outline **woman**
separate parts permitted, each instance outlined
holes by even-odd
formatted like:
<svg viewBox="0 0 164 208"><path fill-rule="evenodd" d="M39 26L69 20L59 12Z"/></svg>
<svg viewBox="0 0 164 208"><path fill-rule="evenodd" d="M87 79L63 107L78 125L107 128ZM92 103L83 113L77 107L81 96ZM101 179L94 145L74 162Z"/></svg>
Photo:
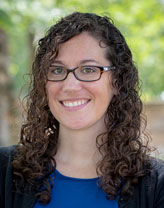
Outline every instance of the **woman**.
<svg viewBox="0 0 164 208"><path fill-rule="evenodd" d="M32 70L32 86L27 101L27 118L21 129L21 136L19 144L15 147L0 148L1 174L0 206L5 208L16 207L32 207L36 208L41 207L80 207L91 207L104 208L108 207L131 208L164 208L164 163L148 156L150 151L147 144L148 138L144 132L144 124L142 116L142 103L138 94L139 87L137 70L132 60L132 55L123 36L108 18L89 13L82 13L76 12L62 19L50 29L45 37L39 41L39 45Z"/></svg>

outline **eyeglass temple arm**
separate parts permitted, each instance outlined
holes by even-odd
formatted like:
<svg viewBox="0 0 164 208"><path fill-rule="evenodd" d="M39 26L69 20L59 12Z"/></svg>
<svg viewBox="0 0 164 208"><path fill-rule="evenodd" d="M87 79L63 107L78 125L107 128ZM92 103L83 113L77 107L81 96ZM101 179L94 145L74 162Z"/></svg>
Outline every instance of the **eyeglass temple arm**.
<svg viewBox="0 0 164 208"><path fill-rule="evenodd" d="M116 68L115 66L106 66L108 67L103 67L103 71L105 72Z"/></svg>

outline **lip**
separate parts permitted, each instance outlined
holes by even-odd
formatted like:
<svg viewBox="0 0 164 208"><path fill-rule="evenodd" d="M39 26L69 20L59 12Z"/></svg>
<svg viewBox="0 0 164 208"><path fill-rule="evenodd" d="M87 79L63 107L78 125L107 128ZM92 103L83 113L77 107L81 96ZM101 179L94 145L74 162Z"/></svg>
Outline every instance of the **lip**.
<svg viewBox="0 0 164 208"><path fill-rule="evenodd" d="M88 105L88 104L91 100L92 99L80 98L73 98L69 99L65 99L58 102L62 105L62 107L68 111L74 111L82 109L87 105ZM65 102L74 102L79 101L80 100L85 101L83 100L88 101L84 103L76 106L66 106L62 103Z"/></svg>

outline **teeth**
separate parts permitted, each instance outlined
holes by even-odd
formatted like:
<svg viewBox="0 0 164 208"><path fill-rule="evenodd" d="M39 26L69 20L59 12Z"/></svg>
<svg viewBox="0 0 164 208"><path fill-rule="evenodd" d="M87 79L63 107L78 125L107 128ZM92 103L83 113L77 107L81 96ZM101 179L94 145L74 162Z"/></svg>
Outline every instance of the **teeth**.
<svg viewBox="0 0 164 208"><path fill-rule="evenodd" d="M88 100L79 100L77 101L72 102L64 101L62 102L64 106L69 107L73 107L81 105L88 102L86 101Z"/></svg>

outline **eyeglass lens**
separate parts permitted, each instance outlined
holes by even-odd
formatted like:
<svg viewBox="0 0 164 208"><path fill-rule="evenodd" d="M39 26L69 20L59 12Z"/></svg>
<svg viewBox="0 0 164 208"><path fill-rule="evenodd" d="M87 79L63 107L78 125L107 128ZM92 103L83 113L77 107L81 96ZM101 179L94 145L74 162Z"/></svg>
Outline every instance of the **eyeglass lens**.
<svg viewBox="0 0 164 208"><path fill-rule="evenodd" d="M55 81L57 81L64 80L67 76L69 72L73 72L76 78L80 80L89 81L95 80L99 79L101 75L101 69L95 66L81 66L71 70L67 70L66 68L59 66L53 66L48 72L48 80Z"/></svg>

